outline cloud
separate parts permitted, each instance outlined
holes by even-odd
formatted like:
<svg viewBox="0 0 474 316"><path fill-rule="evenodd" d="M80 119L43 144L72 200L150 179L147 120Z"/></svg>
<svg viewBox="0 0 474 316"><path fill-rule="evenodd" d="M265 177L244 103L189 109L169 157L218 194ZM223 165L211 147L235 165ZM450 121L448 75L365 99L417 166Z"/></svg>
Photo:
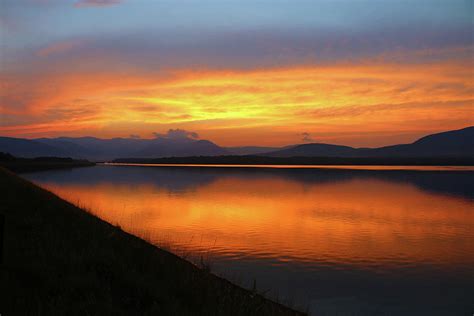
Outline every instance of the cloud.
<svg viewBox="0 0 474 316"><path fill-rule="evenodd" d="M311 134L307 132L304 132L300 134L302 137L302 141L305 142L310 142L308 143L314 142L314 140L311 135Z"/></svg>
<svg viewBox="0 0 474 316"><path fill-rule="evenodd" d="M116 5L121 3L123 1L121 0L79 0L73 5L78 8L85 7L102 7Z"/></svg>
<svg viewBox="0 0 474 316"><path fill-rule="evenodd" d="M170 129L164 134L159 133L155 132L152 134L157 138L162 138L174 140L179 140L192 139L194 140L199 138L199 136L196 132L192 132L181 129L177 128L179 129Z"/></svg>
<svg viewBox="0 0 474 316"><path fill-rule="evenodd" d="M134 139L141 139L140 135L132 134L131 135L130 133L129 138Z"/></svg>
<svg viewBox="0 0 474 316"><path fill-rule="evenodd" d="M75 63L74 59L87 57L87 63L94 67L118 67L123 68L130 64L134 69L151 70L159 70L165 68L179 68L195 67L221 69L248 69L315 64L321 65L345 62L361 63L379 61L422 63L427 61L456 60L470 57L474 49L472 45L471 33L460 30L439 30L434 37L429 30L418 31L417 36L406 36L399 39L399 33L392 32L386 35L393 40L383 45L368 44L362 40L376 37L368 31L363 34L351 34L342 32L330 35L316 32L303 32L296 34L289 32L276 33L272 30L259 30L252 32L252 36L243 31L229 32L218 32L214 34L181 31L177 30L172 33L167 33L162 30L143 32L109 32L106 36L99 34L81 35L82 43L65 42L53 43L43 49L45 53L63 53L54 55L58 62L68 62L71 68L83 68L84 59L81 64ZM9 64L21 65L30 60L31 56L18 55L18 50L10 49L4 52L5 58L9 58ZM440 38L445 39L447 43L440 43ZM84 0L77 5L85 6ZM422 42L415 41L421 37Z"/></svg>
<svg viewBox="0 0 474 316"><path fill-rule="evenodd" d="M41 49L37 51L37 55L41 57L46 57L50 55L61 54L69 52L74 49L78 48L82 43L82 41L76 40L67 40L65 41L57 42L46 46Z"/></svg>

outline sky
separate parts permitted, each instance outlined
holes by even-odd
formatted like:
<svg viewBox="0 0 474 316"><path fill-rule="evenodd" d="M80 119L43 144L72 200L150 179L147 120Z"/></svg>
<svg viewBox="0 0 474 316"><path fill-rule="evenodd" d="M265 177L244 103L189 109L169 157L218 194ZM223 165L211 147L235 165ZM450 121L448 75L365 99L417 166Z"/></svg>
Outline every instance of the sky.
<svg viewBox="0 0 474 316"><path fill-rule="evenodd" d="M152 138L171 129L184 130L224 146L262 145L277 146L308 142L319 142L369 147L409 142L427 134L474 125L474 2L469 0L103 0L0 0L0 135L26 138L76 136Z"/></svg>

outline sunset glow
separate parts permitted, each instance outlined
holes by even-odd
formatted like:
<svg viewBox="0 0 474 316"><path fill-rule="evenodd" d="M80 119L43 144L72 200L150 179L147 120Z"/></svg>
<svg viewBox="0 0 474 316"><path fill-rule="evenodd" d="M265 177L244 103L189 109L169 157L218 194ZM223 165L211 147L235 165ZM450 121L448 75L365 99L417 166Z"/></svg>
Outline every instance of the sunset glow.
<svg viewBox="0 0 474 316"><path fill-rule="evenodd" d="M2 271L0 314L175 315L470 315L474 309L474 77L474 0L0 0L0 193L0 267Z"/></svg>
<svg viewBox="0 0 474 316"><path fill-rule="evenodd" d="M361 146L375 146L412 141L428 133L465 127L473 124L473 65L472 21L453 9L452 15L444 19L430 16L429 21L437 21L437 27L419 26L417 36L397 34L390 23L380 25L387 29L387 45L380 48L376 45L362 46L363 41L372 42L383 39L368 29L360 29L354 38L343 40L352 25L336 28L331 21L323 22L305 20L298 26L296 16L284 23L287 28L300 28L302 33L289 38L277 33L258 33L281 20L273 14L262 28L252 23L249 27L257 33L254 38L238 24L224 26L218 33L207 31L206 26L225 22L214 16L206 25L196 25L205 33L197 35L190 29L193 25L182 16L177 16L175 21L165 21L148 24L153 18L143 10L158 10L159 5L137 1L91 2L87 4L27 0L23 6L6 1L8 10L1 16L3 38L0 97L0 135L32 138L60 136L128 137L132 134L151 139L154 132L163 132L173 127L196 132L204 139L209 139L221 145L284 145L301 142L301 133L309 133L314 141ZM12 17L21 17L43 8L54 22L64 13L71 18L71 24L65 25L61 35L50 25L44 26L44 36L32 38L42 18L13 21ZM82 22L87 17L92 24L103 16L111 16L110 25L94 32ZM142 28L134 38L127 34L117 38L124 26L137 27L137 22ZM139 22L125 13L127 9L143 13L145 21ZM183 30L164 32L168 28L183 22ZM227 36L233 38L236 51L228 50ZM324 8L329 3L322 1L320 5L308 6L313 10ZM404 29L412 23L399 21L397 27ZM274 10L289 8L283 0ZM322 30L323 26L332 31L329 38ZM385 9L376 7L375 12L389 14ZM294 7L288 14L302 14ZM216 13L224 9L213 3ZM370 19L363 23L373 26L375 22ZM198 9L190 5L191 15ZM414 17L422 13L410 12Z"/></svg>

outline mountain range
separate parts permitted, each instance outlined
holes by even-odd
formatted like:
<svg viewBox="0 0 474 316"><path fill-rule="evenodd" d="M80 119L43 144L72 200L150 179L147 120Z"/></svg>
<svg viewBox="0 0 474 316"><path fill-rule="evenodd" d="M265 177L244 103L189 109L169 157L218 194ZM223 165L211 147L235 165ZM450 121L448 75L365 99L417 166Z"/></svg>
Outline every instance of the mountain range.
<svg viewBox="0 0 474 316"><path fill-rule="evenodd" d="M304 157L467 157L474 157L474 126L466 128L429 135L421 138L410 144L404 144L388 146L377 148L355 148L347 146L318 143L303 144L294 146L290 148L264 153L265 156L278 157L295 157L299 156Z"/></svg>
<svg viewBox="0 0 474 316"><path fill-rule="evenodd" d="M18 157L22 157L29 158L43 156L68 157L78 158L99 161L111 160L115 158L126 157L132 157L149 158L174 156L178 157L189 156L216 156L230 154L227 150L207 140L197 140L188 138L178 139L158 138L152 139L119 138L107 139L103 139L92 137L83 137L75 138L67 137L30 139L32 140L4 137L0 137L0 152L6 152Z"/></svg>
<svg viewBox="0 0 474 316"><path fill-rule="evenodd" d="M0 137L0 152L6 152L18 157L25 157L25 158L50 156L79 158L97 161L105 161L120 158L150 158L200 156L249 155L254 155L274 157L474 157L474 126L430 135L421 138L410 144L404 144L374 148L357 148L339 145L319 143L300 144L282 147L261 147L257 146L237 147L221 147L210 141L190 138L173 139L162 137L151 139L122 138L104 139L92 137L81 137L77 138L69 137L28 139L5 137Z"/></svg>

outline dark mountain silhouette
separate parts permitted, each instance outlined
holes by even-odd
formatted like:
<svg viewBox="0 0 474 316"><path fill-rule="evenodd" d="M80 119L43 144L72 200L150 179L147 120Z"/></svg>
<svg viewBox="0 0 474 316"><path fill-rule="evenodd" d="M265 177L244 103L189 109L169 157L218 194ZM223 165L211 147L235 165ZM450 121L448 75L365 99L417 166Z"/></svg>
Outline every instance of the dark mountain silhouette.
<svg viewBox="0 0 474 316"><path fill-rule="evenodd" d="M213 143L207 140L201 140L187 139L176 141L177 140L160 139L156 139L145 147L134 154L133 157L174 157L197 156L215 156L228 154L229 152Z"/></svg>
<svg viewBox="0 0 474 316"><path fill-rule="evenodd" d="M378 148L356 148L345 146L317 143L297 145L292 148L276 151L261 154L261 155L273 157L376 157L474 157L474 125L463 129L439 133L426 136L410 144L405 144L389 146Z"/></svg>
<svg viewBox="0 0 474 316"><path fill-rule="evenodd" d="M74 148L69 145L66 147L69 150L70 156L95 160L107 160L116 157L125 157L133 153L133 154L145 147L148 141L149 142L153 140L130 139L124 138L103 139L92 137L82 137L78 138L60 137L61 138L43 139L37 140L63 149L64 144L74 144Z"/></svg>
<svg viewBox="0 0 474 316"><path fill-rule="evenodd" d="M0 151L6 152L19 157L33 157L46 156L69 157L93 160L110 160L116 158L130 157L151 158L175 156L173 157L192 156L205 156L224 155L229 153L226 150L207 140L183 139L169 139L165 138L147 139L122 138L104 139L89 137L72 138L70 137L48 138L43 138L32 140L14 138L0 137Z"/></svg>
<svg viewBox="0 0 474 316"><path fill-rule="evenodd" d="M146 158L174 157L193 156L210 156L236 154L240 155L257 154L270 151L284 149L277 147L260 147L256 146L223 148L207 140L197 140L188 138L180 139L169 139L165 138L147 139L123 138L102 139L93 137L77 137L39 138L34 140L6 137L0 137L0 150L21 157L29 158L42 156L72 157L76 158L98 160L108 160L127 157Z"/></svg>
<svg viewBox="0 0 474 316"><path fill-rule="evenodd" d="M468 127L463 129L428 135L410 144L395 145L378 148L355 148L347 146L317 143L296 145L280 148L252 146L223 148L207 140L202 140L186 137L179 138L159 137L152 139L120 138L106 139L87 137L71 138L73 137L41 138L32 140L6 137L0 137L0 152L10 153L15 156L27 158L45 156L68 157L92 160L96 161L123 158L152 158L198 156L247 155L255 155L273 157L329 157L352 158L364 157L368 158L387 157L397 158L450 157L474 157L474 127Z"/></svg>
<svg viewBox="0 0 474 316"><path fill-rule="evenodd" d="M356 156L357 149L347 146L337 145L318 143L312 143L310 144L305 144L297 145L293 147L286 149L261 154L261 155L275 157L284 157L307 156L332 157L352 157Z"/></svg>
<svg viewBox="0 0 474 316"><path fill-rule="evenodd" d="M84 158L88 157L93 156L94 151L73 141L69 138L63 137L53 139L45 138L35 139L35 141L52 147L59 148L69 156L80 158Z"/></svg>
<svg viewBox="0 0 474 316"><path fill-rule="evenodd" d="M363 156L366 155L374 157L386 156L409 157L443 156L449 157L454 156L474 156L474 126L458 130L451 131L433 134L423 137L411 144L388 146L380 148L370 149L359 149L359 156Z"/></svg>
<svg viewBox="0 0 474 316"><path fill-rule="evenodd" d="M241 147L227 147L225 148L230 154L235 155L254 155L271 152L281 150L292 147L294 146L276 147L252 146L243 146Z"/></svg>
<svg viewBox="0 0 474 316"><path fill-rule="evenodd" d="M63 149L59 147L53 146L46 144L33 140L24 139L18 138L4 137L0 137L0 151L14 155L19 157L30 158L44 156L68 157L68 152Z"/></svg>

